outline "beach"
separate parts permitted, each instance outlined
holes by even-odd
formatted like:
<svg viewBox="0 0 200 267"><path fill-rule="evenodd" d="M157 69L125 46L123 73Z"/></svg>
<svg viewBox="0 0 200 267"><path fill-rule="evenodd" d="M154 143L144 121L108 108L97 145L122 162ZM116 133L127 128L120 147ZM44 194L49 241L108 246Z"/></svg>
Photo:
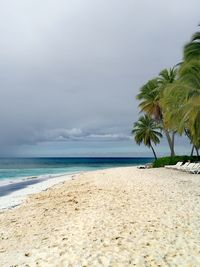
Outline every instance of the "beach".
<svg viewBox="0 0 200 267"><path fill-rule="evenodd" d="M76 174L65 182L60 183L44 191L28 196L20 206L0 213L0 265L4 267L11 266L55 266L60 267L73 266L139 266L186 266L200 266L200 175L194 175L175 170L159 169L138 169L134 167L122 167Z"/></svg>
<svg viewBox="0 0 200 267"><path fill-rule="evenodd" d="M61 175L59 174L54 176L46 178L34 177L25 178L14 180L6 181L2 181L6 184L1 183L0 186L0 211L6 209L12 208L17 206L21 204L27 196L28 195L38 193L42 191L47 190L48 188L70 179L71 179L72 175L72 174Z"/></svg>

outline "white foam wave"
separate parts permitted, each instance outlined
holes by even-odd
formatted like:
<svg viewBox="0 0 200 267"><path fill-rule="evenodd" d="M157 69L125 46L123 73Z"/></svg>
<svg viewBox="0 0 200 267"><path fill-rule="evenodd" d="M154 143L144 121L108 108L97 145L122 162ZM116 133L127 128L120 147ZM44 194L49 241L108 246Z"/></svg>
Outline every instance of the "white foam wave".
<svg viewBox="0 0 200 267"><path fill-rule="evenodd" d="M50 179L55 177L71 174L76 172L72 172L68 173L64 172L64 173L48 174L38 175L32 176L28 176L22 177L22 176L10 178L6 178L0 179L0 187L3 186L15 183L18 183L33 179L43 180L46 179Z"/></svg>
<svg viewBox="0 0 200 267"><path fill-rule="evenodd" d="M0 210L2 210L12 208L17 206L21 204L26 197L28 195L38 193L47 189L50 187L55 185L66 181L71 179L73 176L74 172L70 174L58 174L42 175L37 178L37 179L41 180L37 183L29 185L25 188L19 189L21 190L14 191L8 195L0 197ZM22 178L21 181L29 179L34 179L36 178L26 177L27 178ZM19 182L19 180L16 181ZM10 182L13 183L13 181Z"/></svg>

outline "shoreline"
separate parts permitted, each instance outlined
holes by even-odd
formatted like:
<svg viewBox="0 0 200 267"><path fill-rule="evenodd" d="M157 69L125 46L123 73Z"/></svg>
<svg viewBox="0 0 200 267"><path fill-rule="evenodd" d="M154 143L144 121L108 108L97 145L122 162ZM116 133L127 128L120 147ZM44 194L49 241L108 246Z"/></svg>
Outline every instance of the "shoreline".
<svg viewBox="0 0 200 267"><path fill-rule="evenodd" d="M200 181L199 176L173 170L163 169L138 169L134 167L121 167L75 174L73 178L57 186L52 186L48 190L28 196L24 202L16 209L10 209L0 214L0 261L3 266L28 266L32 267L55 266L93 266L118 267L134 266L138 267L151 266L189 266L193 267L200 266L200 255L199 251L200 245L200 199L199 195Z"/></svg>
<svg viewBox="0 0 200 267"><path fill-rule="evenodd" d="M39 176L22 177L17 180L5 179L1 185L2 187L6 187L12 185L23 183L30 181L30 184L24 186L24 188L21 188L9 193L5 196L0 196L0 213L1 213L10 209L16 208L23 204L29 196L40 193L49 189L53 187L58 186L65 182L70 180L76 175L83 173L93 172L106 170L120 168L125 168L127 167L122 167L116 166L118 167L114 167L96 170L92 170L78 171L69 173L51 174ZM141 165L134 165L133 168L140 166ZM35 180L36 182L34 183L31 182Z"/></svg>
<svg viewBox="0 0 200 267"><path fill-rule="evenodd" d="M31 181L31 183L18 190L18 189L10 193L5 196L1 196L0 199L0 213L17 207L21 205L30 195L40 193L43 191L47 190L50 188L63 183L64 182L70 180L76 173L68 173L70 174L65 174L57 175L48 178L30 177L23 178L19 180L10 182L10 180L8 184L2 186L4 187L8 187L11 185L17 185L21 183L25 183L29 181ZM32 184L33 180L37 181L33 183Z"/></svg>

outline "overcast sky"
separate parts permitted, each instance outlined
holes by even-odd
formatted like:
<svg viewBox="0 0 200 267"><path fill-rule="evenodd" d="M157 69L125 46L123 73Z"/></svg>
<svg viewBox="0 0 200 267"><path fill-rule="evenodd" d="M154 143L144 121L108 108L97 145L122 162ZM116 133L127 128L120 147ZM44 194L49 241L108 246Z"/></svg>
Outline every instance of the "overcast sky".
<svg viewBox="0 0 200 267"><path fill-rule="evenodd" d="M196 30L200 20L200 0L194 0L98 0L1 0L0 5L0 138L1 155L10 154L24 156L53 156L130 155L134 156L143 155L151 155L147 148L136 146L130 136L130 132L134 121L138 118L137 102L135 97L141 85L156 75L164 68L171 67L180 61L182 56L182 47ZM162 154L169 151L164 143L156 149ZM177 151L184 151L186 142L179 140Z"/></svg>

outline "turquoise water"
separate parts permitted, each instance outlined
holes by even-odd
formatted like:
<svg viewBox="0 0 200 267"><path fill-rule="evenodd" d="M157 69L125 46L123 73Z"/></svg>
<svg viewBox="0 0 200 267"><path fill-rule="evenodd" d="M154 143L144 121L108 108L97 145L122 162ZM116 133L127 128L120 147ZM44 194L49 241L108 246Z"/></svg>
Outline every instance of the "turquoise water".
<svg viewBox="0 0 200 267"><path fill-rule="evenodd" d="M18 158L6 159L0 158L0 181L8 179L16 180L21 178L30 177L35 177L48 176L67 173L72 173L76 172L94 170L123 166L131 166L148 163L153 160L150 158Z"/></svg>
<svg viewBox="0 0 200 267"><path fill-rule="evenodd" d="M0 198L7 196L14 192L18 192L20 190L37 184L40 186L41 182L55 178L64 174L70 174L79 172L84 171L89 171L103 169L126 166L133 166L148 163L153 160L150 158L19 158L15 159L0 159Z"/></svg>
<svg viewBox="0 0 200 267"><path fill-rule="evenodd" d="M52 175L53 176L61 174L72 173L77 172L90 170L94 169L95 170L96 168L89 167L91 168L89 168L85 166L81 166L83 167L76 167L58 168L43 168L17 169L0 169L0 181L2 180L11 179L15 179L29 177L50 176Z"/></svg>

